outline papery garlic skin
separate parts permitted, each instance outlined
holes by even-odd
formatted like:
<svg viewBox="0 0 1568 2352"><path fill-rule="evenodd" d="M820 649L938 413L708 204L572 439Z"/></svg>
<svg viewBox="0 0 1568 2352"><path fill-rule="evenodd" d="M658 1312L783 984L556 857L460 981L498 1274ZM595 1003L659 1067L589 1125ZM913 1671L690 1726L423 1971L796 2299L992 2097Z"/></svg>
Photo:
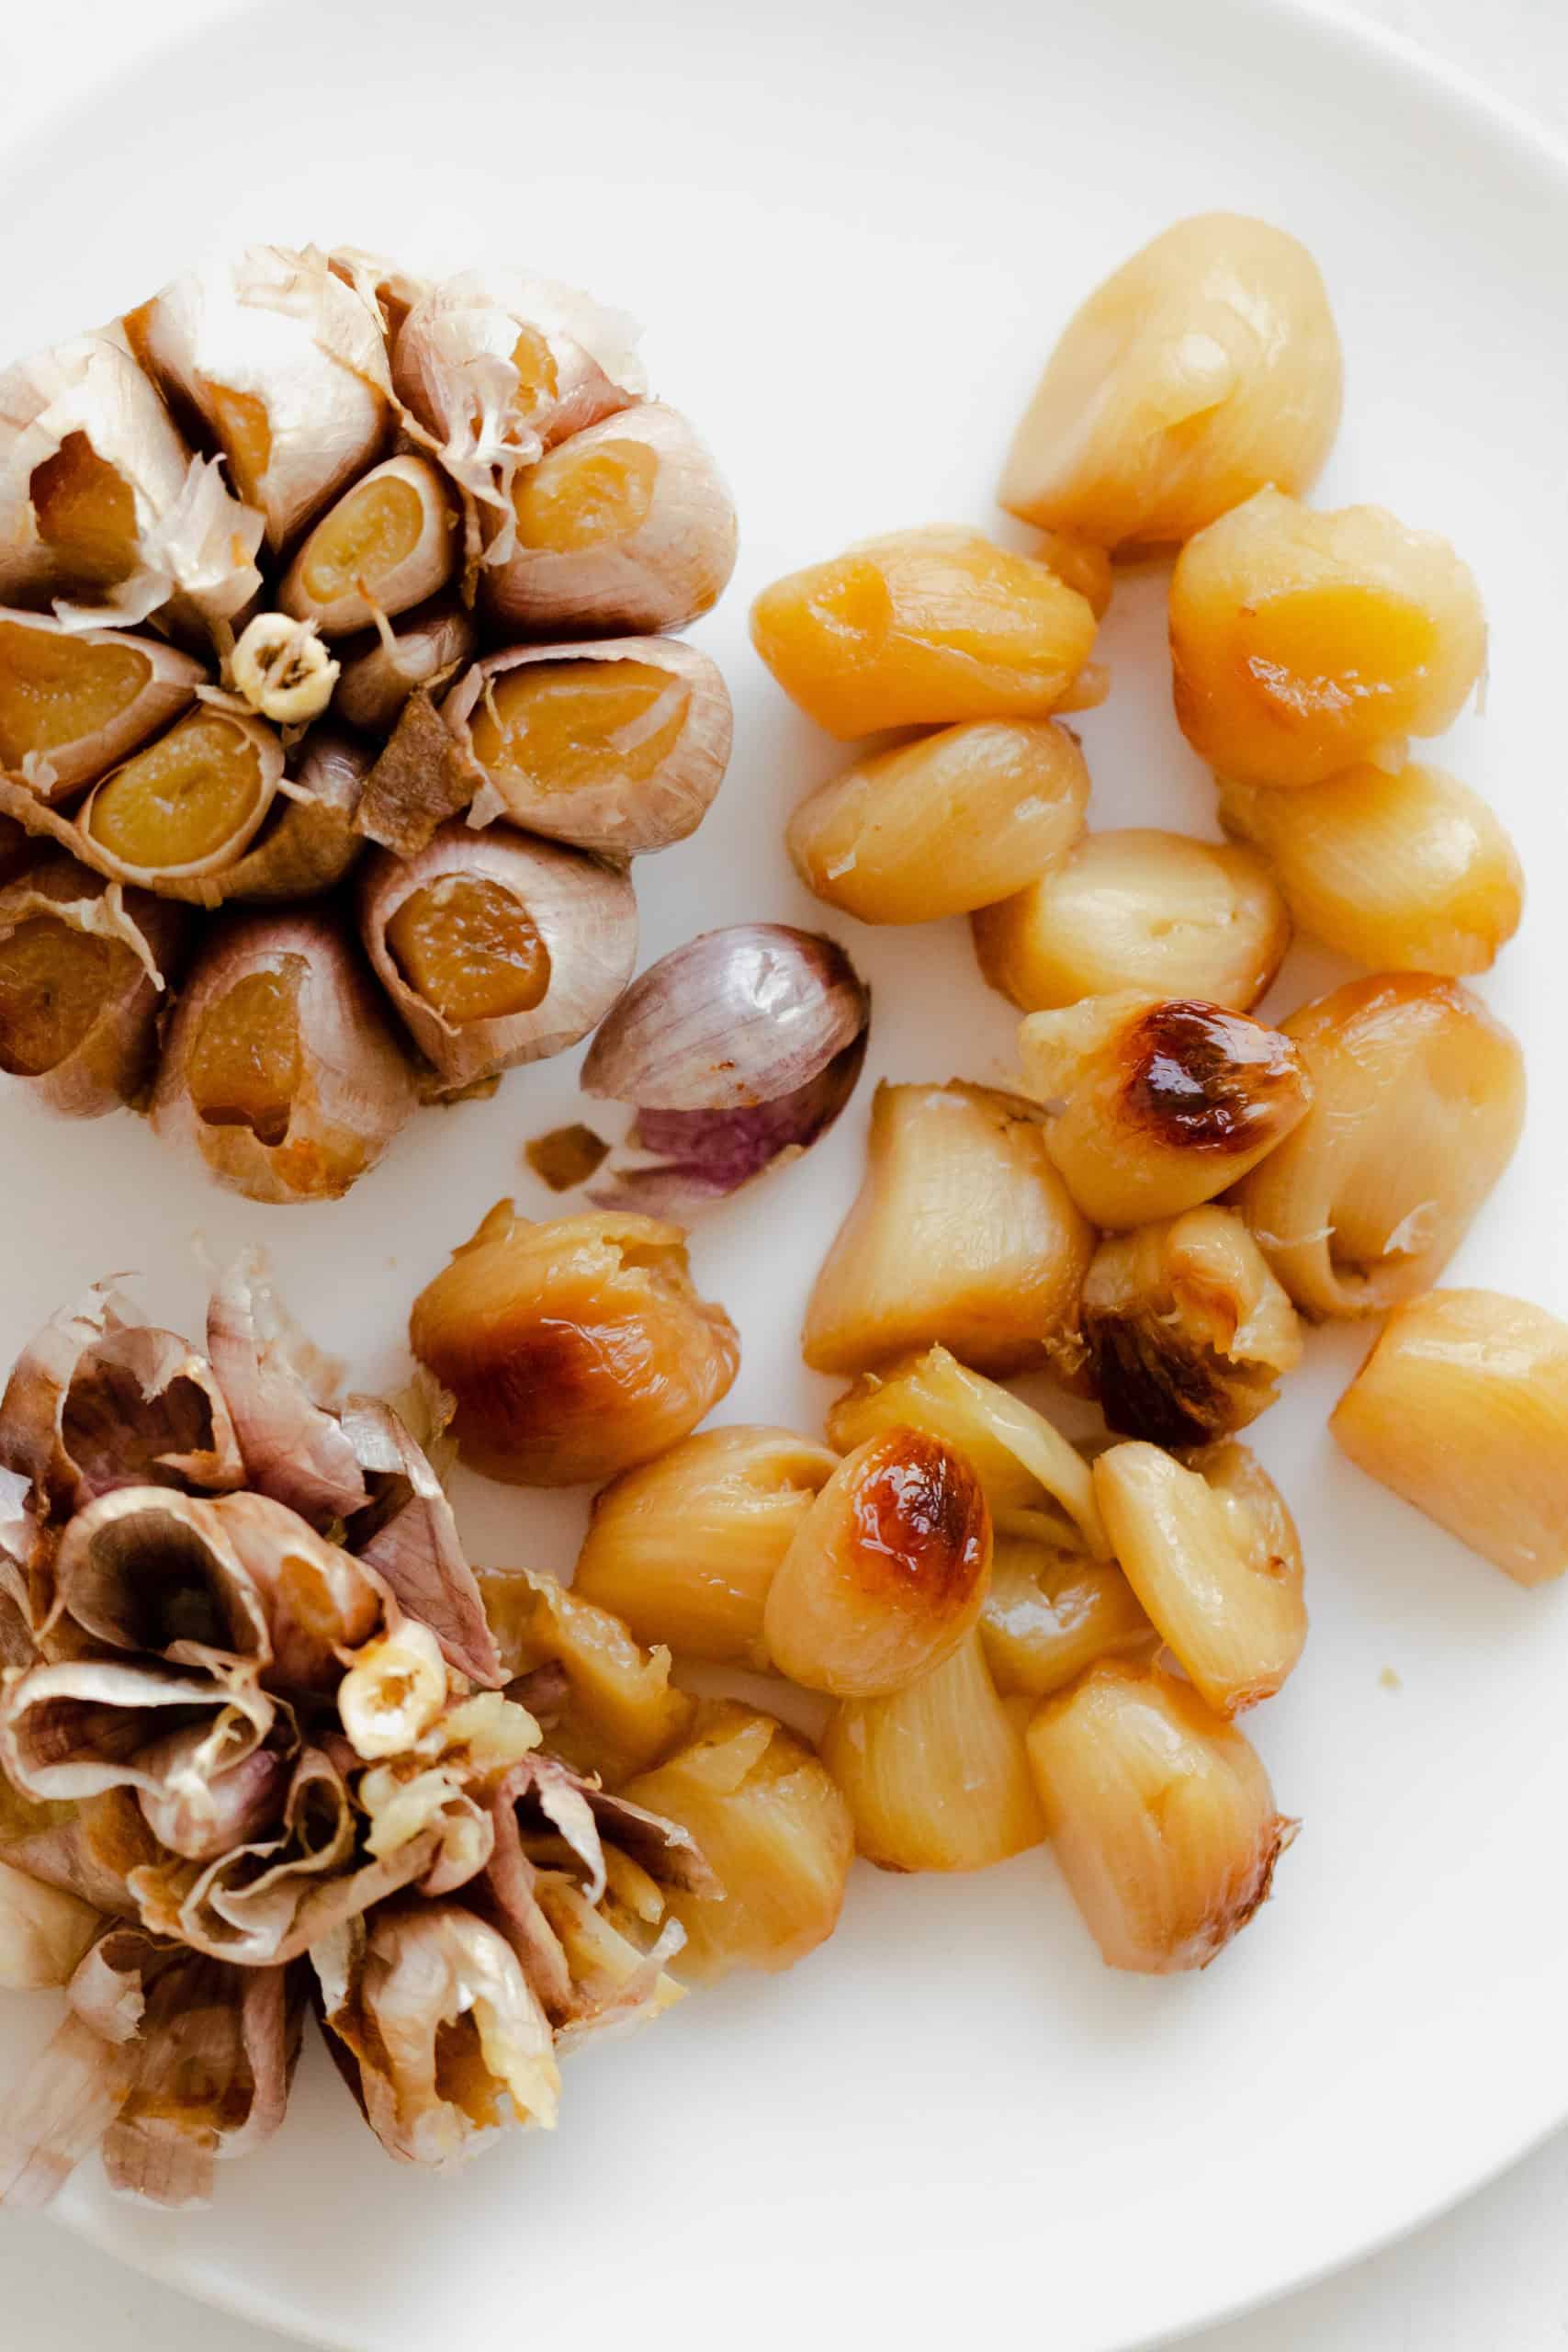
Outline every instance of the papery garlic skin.
<svg viewBox="0 0 1568 2352"><path fill-rule="evenodd" d="M102 1927L101 1916L87 1904L9 1865L0 1853L0 1991L17 1992L65 1985Z"/></svg>
<svg viewBox="0 0 1568 2352"><path fill-rule="evenodd" d="M334 715L346 725L378 737L389 734L411 694L420 686L434 689L475 654L479 634L472 616L455 597L442 597L399 616L399 625L369 643L357 639L340 648L341 673L333 694Z"/></svg>
<svg viewBox="0 0 1568 2352"><path fill-rule="evenodd" d="M14 609L0 610L0 768L51 803L65 799L101 775L187 709L204 675L200 663L156 638L133 636L120 629L73 628L53 616Z"/></svg>
<svg viewBox="0 0 1568 2352"><path fill-rule="evenodd" d="M1568 1569L1568 1324L1537 1306L1485 1289L1442 1289L1396 1306L1371 1352L1336 1406L1328 1427L1351 1461L1525 1587L1548 1582Z"/></svg>
<svg viewBox="0 0 1568 2352"><path fill-rule="evenodd" d="M1100 1657L1151 1652L1159 1639L1121 1568L1110 1560L1098 1560L1066 1530L1052 1539L998 1532L994 1544L992 1577L978 1628L989 1670L1000 1694L1040 1699L1066 1688Z"/></svg>
<svg viewBox="0 0 1568 2352"><path fill-rule="evenodd" d="M1419 1294L1438 1278L1511 1157L1523 1126L1526 1090L1522 1055L1515 1038L1461 982L1395 973L1351 982L1300 1009L1280 1024L1312 1078L1313 1107L1291 1136L1239 1185L1234 1198L1281 1283L1303 1312L1314 1317L1371 1316Z"/></svg>
<svg viewBox="0 0 1568 2352"><path fill-rule="evenodd" d="M295 618L312 621L328 637L338 637L372 625L378 614L391 617L419 605L444 588L456 567L457 514L442 476L429 460L405 453L387 460L361 477L312 527L295 555L279 591L281 607Z"/></svg>
<svg viewBox="0 0 1568 2352"><path fill-rule="evenodd" d="M1055 1858L1108 1965L1148 1974L1206 1967L1268 1899L1277 1860L1299 1826L1278 1814L1265 1767L1244 1736L1211 1712L1192 1688L1161 1672L1119 1660L1099 1663L1067 1692L1041 1705L1028 1729L1029 1757Z"/></svg>
<svg viewBox="0 0 1568 2352"><path fill-rule="evenodd" d="M141 1100L154 1070L159 1021L184 961L186 924L179 910L140 890L123 891L62 856L44 854L17 880L0 888L0 1072L28 1082L39 1098L62 1115L92 1118Z"/></svg>
<svg viewBox="0 0 1568 2352"><path fill-rule="evenodd" d="M1340 420L1342 369L1339 341L1320 272L1304 245L1268 222L1236 214L1210 213L1180 220L1150 242L1098 287L1067 323L1014 438L999 493L1001 503L1026 520L1081 533L1105 548L1150 547L1185 539L1269 483L1297 493L1307 489L1324 462Z"/></svg>

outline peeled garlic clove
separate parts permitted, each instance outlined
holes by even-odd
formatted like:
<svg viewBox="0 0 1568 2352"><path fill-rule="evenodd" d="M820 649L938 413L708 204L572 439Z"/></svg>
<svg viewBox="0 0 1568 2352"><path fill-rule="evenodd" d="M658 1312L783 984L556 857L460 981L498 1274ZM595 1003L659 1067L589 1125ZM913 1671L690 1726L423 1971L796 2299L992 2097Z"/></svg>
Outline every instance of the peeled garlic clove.
<svg viewBox="0 0 1568 2352"><path fill-rule="evenodd" d="M513 649L486 657L456 684L442 707L446 725L480 768L491 790L470 812L470 822L498 816L526 830L614 855L630 856L663 848L696 831L723 782L731 747L733 712L722 675L709 657L675 640L640 637L569 645Z"/></svg>
<svg viewBox="0 0 1568 2352"><path fill-rule="evenodd" d="M391 617L419 604L446 585L457 565L457 512L440 472L429 460L410 454L390 458L363 476L312 528L290 564L279 594L282 609L298 618L312 620L330 638L369 626L378 613Z"/></svg>
<svg viewBox="0 0 1568 2352"><path fill-rule="evenodd" d="M859 1852L881 1868L898 1871L965 1871L987 1867L1040 1842L1044 1832L1016 1713L996 1694L978 1634L971 1634L946 1663L890 1696L847 1701L837 1709L823 1736L822 1756L850 1806Z"/></svg>
<svg viewBox="0 0 1568 2352"><path fill-rule="evenodd" d="M39 1099L64 1116L94 1117L140 1100L153 1073L160 1015L167 1001L166 982L179 976L186 925L177 910L140 890L124 891L61 855L44 855L18 880L0 888L0 1072L28 1081Z"/></svg>
<svg viewBox="0 0 1568 2352"><path fill-rule="evenodd" d="M1066 1530L1057 1541L998 1532L994 1544L992 1577L978 1627L988 1666L999 1692L1038 1699L1066 1688L1100 1657L1151 1650L1159 1639L1124 1575L1113 1562L1095 1559Z"/></svg>
<svg viewBox="0 0 1568 2352"><path fill-rule="evenodd" d="M1182 541L1268 483L1301 492L1315 479L1339 424L1342 368L1339 341L1321 275L1307 249L1284 232L1246 216L1215 212L1181 220L1145 245L1091 294L1064 330L1013 441L1000 492L1001 503L1024 519L1083 533L1106 548Z"/></svg>
<svg viewBox="0 0 1568 2352"><path fill-rule="evenodd" d="M367 859L358 891L361 936L373 968L415 1043L446 1080L458 1087L511 1067L559 1053L587 1035L622 993L636 961L637 902L626 876L580 853L496 828L480 835L449 823L420 852L407 860L378 849Z"/></svg>
<svg viewBox="0 0 1568 2352"><path fill-rule="evenodd" d="M626 1471L599 1493L573 1575L572 1591L619 1615L639 1641L667 1643L678 1656L767 1668L763 1611L768 1588L813 1501L837 1465L829 1450L786 1430L740 1425L696 1432L643 1466Z"/></svg>
<svg viewBox="0 0 1568 2352"><path fill-rule="evenodd" d="M1332 1434L1352 1462L1524 1586L1538 1585L1563 1574L1568 1555L1568 1325L1529 1302L1480 1289L1443 1289L1398 1306L1329 1419Z"/></svg>
<svg viewBox="0 0 1568 2352"><path fill-rule="evenodd" d="M220 871L177 882L162 877L158 895L210 907L232 901L264 903L315 898L333 888L357 862L366 844L354 821L372 758L372 749L337 727L321 725L311 729L300 747L293 772L272 803L265 821L239 860Z"/></svg>
<svg viewBox="0 0 1568 2352"><path fill-rule="evenodd" d="M1306 1118L1242 1183L1234 1199L1286 1291L1308 1316L1334 1317L1374 1315L1427 1289L1436 1281L1511 1158L1523 1125L1526 1092L1523 1059L1517 1042L1478 999L1457 981L1395 973L1351 982L1300 1009L1282 1024L1311 1079L1314 1098Z"/></svg>
<svg viewBox="0 0 1568 2352"><path fill-rule="evenodd" d="M220 466L190 453L130 353L112 332L60 345L0 371L0 598L25 604L53 596L66 626L89 628L107 615L131 625L165 606L210 627L242 611L261 585L254 558L260 543L263 518L228 494Z"/></svg>
<svg viewBox="0 0 1568 2352"><path fill-rule="evenodd" d="M239 494L264 514L268 546L282 548L331 496L375 458L391 426L391 385L379 317L363 295L333 272L321 253L259 244L175 279L122 322L130 346L180 413L191 413L220 447Z"/></svg>
<svg viewBox="0 0 1568 2352"><path fill-rule="evenodd" d="M605 1212L536 1225L517 1217L510 1203L502 1201L414 1302L410 1328L413 1353L457 1400L453 1428L464 1460L485 1474L517 1484L553 1485L597 1481L655 1455L688 1433L729 1388L739 1363L739 1343L727 1314L695 1295L680 1227Z"/></svg>
<svg viewBox="0 0 1568 2352"><path fill-rule="evenodd" d="M923 1677L953 1655L977 1621L990 1576L991 1520L979 1481L962 1453L913 1428L894 1428L868 1440L839 1465L805 1517L770 1585L763 1617L763 1636L774 1668L798 1682L840 1697L883 1697Z"/></svg>
<svg viewBox="0 0 1568 2352"><path fill-rule="evenodd" d="M1090 1382L1111 1430L1167 1446L1201 1444L1247 1426L1276 1399L1280 1376L1298 1367L1304 1345L1296 1312L1239 1215L1207 1204L1179 1217L1102 1239L1084 1285L1081 1325Z"/></svg>
<svg viewBox="0 0 1568 2352"><path fill-rule="evenodd" d="M1126 991L1086 1000L1067 1010L1030 1014L1021 1025L1019 1044L1027 1090L1047 1109L1046 1149L1081 1211L1101 1227L1121 1227L1179 1214L1221 1193L1277 1148L1306 1116L1314 1088L1303 1056L1291 1037L1213 1003L1193 1000L1163 1001Z"/></svg>
<svg viewBox="0 0 1568 2352"><path fill-rule="evenodd" d="M649 401L575 434L514 479L511 493L511 527L491 543L480 578L480 600L493 626L528 635L604 635L678 630L712 607L728 583L736 560L737 526L733 503L711 456L683 416Z"/></svg>
<svg viewBox="0 0 1568 2352"><path fill-rule="evenodd" d="M913 1348L940 1343L979 1369L1004 1374L1043 1365L1074 1344L1079 1294L1095 1239L1052 1161L1037 1107L998 1091L954 1080L944 1086L878 1086L873 1104L865 1179L812 1288L803 1338L805 1359L816 1370L846 1373L880 1365Z"/></svg>
<svg viewBox="0 0 1568 2352"><path fill-rule="evenodd" d="M874 754L818 787L795 808L788 825L787 846L800 876L818 898L872 924L918 922L972 910L1010 896L1066 857L1081 832L1089 787L1089 773L1075 737L1051 720L972 721Z"/></svg>
<svg viewBox="0 0 1568 2352"><path fill-rule="evenodd" d="M1207 1966L1268 1899L1276 1863L1300 1826L1278 1814L1265 1766L1244 1736L1209 1710L1196 1691L1168 1675L1123 1661L1105 1661L1036 1713L1027 1733L1030 1760L1057 1862L1109 1966L1157 1974Z"/></svg>
<svg viewBox="0 0 1568 2352"><path fill-rule="evenodd" d="M51 616L0 610L0 766L47 801L59 801L91 783L186 709L204 673L199 663L157 639L134 637L118 629L71 629Z"/></svg>
<svg viewBox="0 0 1568 2352"><path fill-rule="evenodd" d="M555 1668L565 1683L547 1721L548 1749L578 1771L593 1774L612 1789L660 1762L691 1730L696 1702L671 1685L669 1648L644 1649L617 1617L574 1588L569 1591L555 1577L521 1571L484 1572L479 1582L486 1612L516 1696L518 1680Z"/></svg>
<svg viewBox="0 0 1568 2352"><path fill-rule="evenodd" d="M399 624L355 653L345 645L333 707L336 717L347 725L378 737L390 732L411 694L420 686L434 689L476 652L479 634L472 616L456 598L443 597L400 616Z"/></svg>
<svg viewBox="0 0 1568 2352"><path fill-rule="evenodd" d="M192 1144L217 1180L254 1199L280 1203L340 1197L376 1161L417 1104L416 1075L391 1034L370 976L325 915L303 912L229 916L210 928L174 1013L153 1101L152 1120L159 1134Z"/></svg>
<svg viewBox="0 0 1568 2352"><path fill-rule="evenodd" d="M271 727L204 703L96 785L74 817L73 844L85 862L112 877L155 888L165 880L180 882L213 876L236 864L263 825L284 777L283 743Z"/></svg>

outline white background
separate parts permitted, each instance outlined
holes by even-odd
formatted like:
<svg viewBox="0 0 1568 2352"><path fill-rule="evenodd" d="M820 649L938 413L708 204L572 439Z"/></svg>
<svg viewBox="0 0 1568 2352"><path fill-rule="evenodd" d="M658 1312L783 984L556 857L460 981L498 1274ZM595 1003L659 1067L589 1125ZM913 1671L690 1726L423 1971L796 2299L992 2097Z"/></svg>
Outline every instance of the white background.
<svg viewBox="0 0 1568 2352"><path fill-rule="evenodd" d="M1257 2318L1235 2322L1188 2340L1202 2352L1555 2352L1568 2345L1568 2138L1561 2138L1457 2213L1403 2245ZM144 2352L277 2352L278 2339L264 2331L201 2311L168 2290L147 2284L43 2222L5 2219L0 2226L0 2342L13 2352L70 2352L101 2340ZM0 87L10 100L6 119L31 122L45 105L66 101L152 38L165 38L224 14L232 0L164 0L139 14L114 0L59 0L23 19L14 0L0 0ZM1364 12L1429 46L1568 135L1568 16L1557 0L1372 0ZM1048 2341L1048 2299L1037 2315ZM1091 0L1050 0L1055 6L1089 6Z"/></svg>

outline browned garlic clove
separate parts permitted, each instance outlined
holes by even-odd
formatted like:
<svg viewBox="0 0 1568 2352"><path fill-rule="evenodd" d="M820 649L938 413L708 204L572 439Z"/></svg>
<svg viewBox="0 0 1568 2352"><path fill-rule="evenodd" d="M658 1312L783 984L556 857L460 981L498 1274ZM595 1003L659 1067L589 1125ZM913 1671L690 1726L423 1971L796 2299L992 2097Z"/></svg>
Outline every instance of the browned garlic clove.
<svg viewBox="0 0 1568 2352"><path fill-rule="evenodd" d="M418 687L435 688L477 651L479 639L474 618L456 597L442 597L400 616L396 629L389 625L358 651L346 643L341 649L342 668L333 700L334 713L344 724L378 737L389 734L411 694Z"/></svg>
<svg viewBox="0 0 1568 2352"><path fill-rule="evenodd" d="M95 781L187 707L204 674L200 663L156 638L133 636L120 629L71 628L56 617L12 609L0 611L0 768L47 801L60 801Z"/></svg>
<svg viewBox="0 0 1568 2352"><path fill-rule="evenodd" d="M978 1627L987 1664L999 1692L1038 1699L1066 1689L1100 1657L1153 1650L1159 1639L1124 1575L1113 1561L1094 1558L1076 1532L1010 1533L998 1527L994 1545L992 1578Z"/></svg>
<svg viewBox="0 0 1568 2352"><path fill-rule="evenodd" d="M168 1000L166 984L179 976L186 942L186 921L178 910L141 890L125 891L62 855L46 853L21 878L0 888L0 1071L28 1082L38 1098L62 1115L92 1118L141 1100L153 1072L160 1015Z"/></svg>
<svg viewBox="0 0 1568 2352"><path fill-rule="evenodd" d="M212 926L180 998L166 1042L152 1113L158 1132L193 1144L217 1180L254 1199L281 1203L341 1197L379 1158L417 1104L416 1074L392 1035L369 975L325 916L305 911L225 917Z"/></svg>
<svg viewBox="0 0 1568 2352"><path fill-rule="evenodd" d="M226 710L202 706L99 782L83 805L75 822L85 859L115 878L156 887L164 878L184 881L220 873L238 861L263 824L284 777L282 741L270 727Z"/></svg>
<svg viewBox="0 0 1568 2352"><path fill-rule="evenodd" d="M410 1327L412 1351L457 1401L454 1428L464 1461L488 1475L518 1484L550 1485L599 1481L631 1464L650 1458L689 1432L731 1385L739 1362L738 1338L725 1312L695 1295L680 1227L606 1211L538 1225L521 1219L503 1200L414 1302Z"/></svg>
<svg viewBox="0 0 1568 2352"><path fill-rule="evenodd" d="M333 888L359 860L365 842L354 820L372 760L372 748L338 728L326 723L311 728L301 744L293 772L280 787L261 827L239 859L220 871L179 881L162 878L158 896L211 907L233 901L254 904L320 897Z"/></svg>
<svg viewBox="0 0 1568 2352"><path fill-rule="evenodd" d="M508 1068L560 1053L595 1027L631 978L637 949L637 902L627 876L579 852L520 836L502 826L480 835L450 822L420 852L406 860L378 848L367 860L359 886L360 933L373 968L415 1044L450 1085L460 1087Z"/></svg>
<svg viewBox="0 0 1568 2352"><path fill-rule="evenodd" d="M443 477L434 464L421 457L400 454L368 471L317 522L293 559L279 593L283 610L299 619L311 621L329 638L370 627L378 614L391 617L426 600L446 585L457 566L457 512Z"/></svg>
<svg viewBox="0 0 1568 2352"><path fill-rule="evenodd" d="M530 831L620 857L654 852L690 835L702 821L724 778L732 745L732 710L723 676L709 657L682 643L658 638L630 637L581 644L515 648L486 657L457 682L443 704L443 718L462 748L472 756L490 787L469 810L470 824L500 817Z"/></svg>
<svg viewBox="0 0 1568 2352"><path fill-rule="evenodd" d="M578 1770L596 1775L612 1788L660 1763L691 1728L696 1702L670 1685L671 1657L668 1648L643 1649L617 1616L551 1577L523 1571L494 1571L481 1576L481 1597L514 1693L529 1704L534 1679L555 1668L563 1679L547 1724L549 1749Z"/></svg>
<svg viewBox="0 0 1568 2352"><path fill-rule="evenodd" d="M647 403L577 433L513 481L511 526L492 543L480 576L480 599L494 626L526 633L607 635L679 629L712 607L728 582L736 557L737 526L732 501L713 459L685 419L661 403Z"/></svg>

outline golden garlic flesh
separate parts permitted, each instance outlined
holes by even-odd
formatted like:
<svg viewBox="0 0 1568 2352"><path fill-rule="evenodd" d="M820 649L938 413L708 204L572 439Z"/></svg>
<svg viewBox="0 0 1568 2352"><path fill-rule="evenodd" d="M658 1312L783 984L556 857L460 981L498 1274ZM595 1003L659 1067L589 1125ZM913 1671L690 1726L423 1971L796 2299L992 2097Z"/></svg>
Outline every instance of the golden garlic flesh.
<svg viewBox="0 0 1568 2352"><path fill-rule="evenodd" d="M1040 1699L1067 1687L1100 1657L1151 1651L1159 1639L1126 1577L1113 1562L1093 1557L1076 1535L1066 1531L1055 1539L998 1532L994 1544L992 1578L978 1627L987 1660L999 1692Z"/></svg>

